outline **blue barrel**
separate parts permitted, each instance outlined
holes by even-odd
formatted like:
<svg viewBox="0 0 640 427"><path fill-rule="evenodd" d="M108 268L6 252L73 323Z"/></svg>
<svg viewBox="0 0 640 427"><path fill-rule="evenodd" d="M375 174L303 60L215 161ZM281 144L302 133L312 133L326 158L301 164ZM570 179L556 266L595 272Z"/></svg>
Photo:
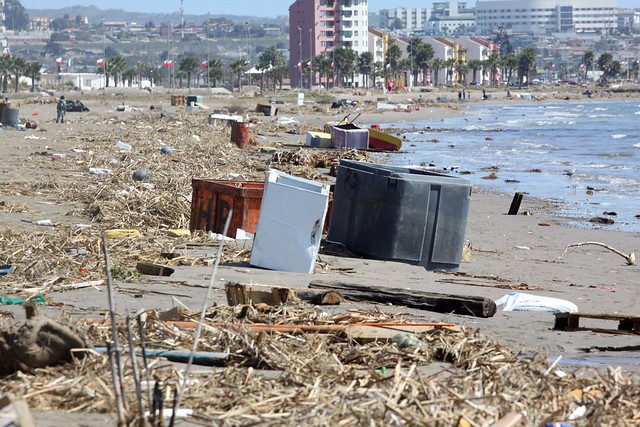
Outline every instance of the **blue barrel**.
<svg viewBox="0 0 640 427"><path fill-rule="evenodd" d="M14 126L18 124L18 119L19 109L17 108L9 108L5 107L2 111L2 124L6 126Z"/></svg>

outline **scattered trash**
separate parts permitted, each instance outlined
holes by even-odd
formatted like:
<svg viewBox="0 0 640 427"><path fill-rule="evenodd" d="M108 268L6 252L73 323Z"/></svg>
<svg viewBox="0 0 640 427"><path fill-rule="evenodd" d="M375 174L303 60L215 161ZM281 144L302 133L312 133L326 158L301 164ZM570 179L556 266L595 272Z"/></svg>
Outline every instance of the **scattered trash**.
<svg viewBox="0 0 640 427"><path fill-rule="evenodd" d="M27 302L33 302L39 305L46 305L46 301L43 295L38 293L32 297L25 299L26 298L7 296L0 296L0 305L23 305Z"/></svg>
<svg viewBox="0 0 640 427"><path fill-rule="evenodd" d="M578 312L578 307L569 301L555 298L534 295L517 292L511 292L501 298L495 302L497 306L504 306L502 311L521 311L544 312Z"/></svg>
<svg viewBox="0 0 640 427"><path fill-rule="evenodd" d="M167 145L163 145L160 150L161 153L166 155L168 156L172 156L173 154L173 148Z"/></svg>
<svg viewBox="0 0 640 427"><path fill-rule="evenodd" d="M0 264L0 276L5 276L10 274L13 273L14 269L14 266L11 264Z"/></svg>
<svg viewBox="0 0 640 427"><path fill-rule="evenodd" d="M150 175L148 171L144 169L138 169L132 173L132 179L135 181L142 181L146 180L150 178Z"/></svg>
<svg viewBox="0 0 640 427"><path fill-rule="evenodd" d="M46 219L44 220L39 220L35 222L35 225L42 226L53 226L53 224L51 220L50 219Z"/></svg>
<svg viewBox="0 0 640 427"><path fill-rule="evenodd" d="M125 143L121 141L117 141L115 145L115 148L122 152L131 152L132 150L132 146L129 144Z"/></svg>
<svg viewBox="0 0 640 427"><path fill-rule="evenodd" d="M400 349L411 348L423 348L427 346L426 343L422 341L413 334L402 333L392 336L392 342L396 344Z"/></svg>
<svg viewBox="0 0 640 427"><path fill-rule="evenodd" d="M106 175L111 174L111 170L107 168L89 168L89 173L95 175Z"/></svg>
<svg viewBox="0 0 640 427"><path fill-rule="evenodd" d="M138 237L143 236L139 230L131 229L111 229L104 232L105 237L112 238L116 239L121 238Z"/></svg>

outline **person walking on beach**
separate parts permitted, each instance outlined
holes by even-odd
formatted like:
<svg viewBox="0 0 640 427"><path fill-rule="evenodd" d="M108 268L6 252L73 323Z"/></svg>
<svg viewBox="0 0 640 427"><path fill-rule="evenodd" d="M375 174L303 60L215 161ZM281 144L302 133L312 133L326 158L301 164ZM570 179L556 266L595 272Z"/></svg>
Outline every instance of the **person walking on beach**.
<svg viewBox="0 0 640 427"><path fill-rule="evenodd" d="M57 114L56 123L64 123L66 108L66 104L65 97L61 96L57 104Z"/></svg>

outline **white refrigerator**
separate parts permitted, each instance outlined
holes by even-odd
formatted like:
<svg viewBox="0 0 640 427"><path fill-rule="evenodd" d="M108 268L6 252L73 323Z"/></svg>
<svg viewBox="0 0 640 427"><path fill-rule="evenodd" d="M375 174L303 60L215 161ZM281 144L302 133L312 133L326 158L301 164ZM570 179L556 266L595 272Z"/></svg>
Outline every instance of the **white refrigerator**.
<svg viewBox="0 0 640 427"><path fill-rule="evenodd" d="M328 185L286 174L276 170L271 170L266 173L264 190L258 222L256 227L250 263L254 266L282 271L309 273L313 272L321 241L324 221L327 211L330 190Z"/></svg>

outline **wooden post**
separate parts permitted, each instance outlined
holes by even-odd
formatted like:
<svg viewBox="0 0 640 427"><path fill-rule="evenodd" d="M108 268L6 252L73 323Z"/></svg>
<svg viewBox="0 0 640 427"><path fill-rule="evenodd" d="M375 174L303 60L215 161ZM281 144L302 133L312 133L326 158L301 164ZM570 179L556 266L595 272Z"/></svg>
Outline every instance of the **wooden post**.
<svg viewBox="0 0 640 427"><path fill-rule="evenodd" d="M523 198L523 193L517 192L514 195L510 208L508 212L508 215L517 215Z"/></svg>

